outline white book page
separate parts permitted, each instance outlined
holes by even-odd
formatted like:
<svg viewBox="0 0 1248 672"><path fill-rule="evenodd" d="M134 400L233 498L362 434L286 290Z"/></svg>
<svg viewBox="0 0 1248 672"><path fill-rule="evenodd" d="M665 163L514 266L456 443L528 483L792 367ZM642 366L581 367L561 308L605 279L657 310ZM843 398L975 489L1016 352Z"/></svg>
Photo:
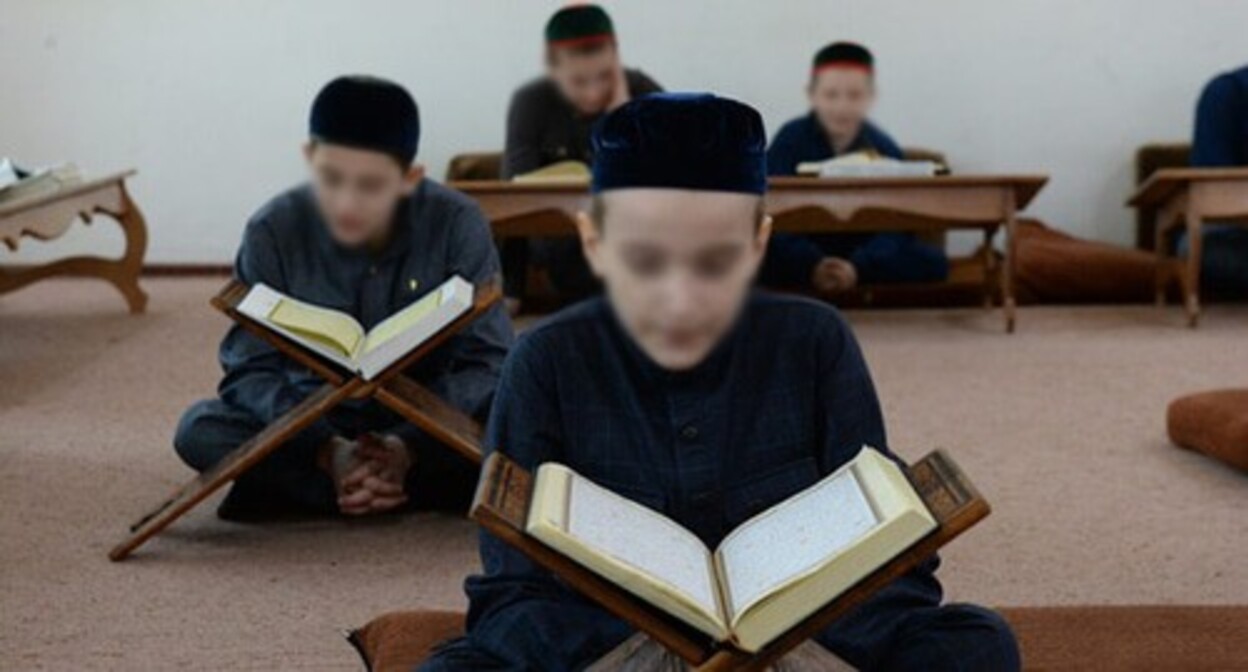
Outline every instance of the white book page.
<svg viewBox="0 0 1248 672"><path fill-rule="evenodd" d="M360 358L360 373L369 380L435 335L461 315L471 309L473 298L473 287L461 278L454 276L441 286L376 326L369 335Z"/></svg>
<svg viewBox="0 0 1248 672"><path fill-rule="evenodd" d="M708 613L719 614L711 572L709 551L695 535L660 514L625 499L582 477L573 477L569 503L568 533L586 545L678 590L704 607Z"/></svg>
<svg viewBox="0 0 1248 672"><path fill-rule="evenodd" d="M862 537L880 522L864 493L852 467L830 477L806 491L749 521L730 534L720 546L721 559L730 597L733 618L755 602L793 579L809 572Z"/></svg>

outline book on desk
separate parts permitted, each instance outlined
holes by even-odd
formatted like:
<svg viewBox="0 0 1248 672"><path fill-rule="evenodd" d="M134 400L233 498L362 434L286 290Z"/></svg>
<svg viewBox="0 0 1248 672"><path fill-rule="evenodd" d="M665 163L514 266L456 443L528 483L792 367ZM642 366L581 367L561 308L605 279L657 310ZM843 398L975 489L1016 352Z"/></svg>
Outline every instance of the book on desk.
<svg viewBox="0 0 1248 672"><path fill-rule="evenodd" d="M674 521L608 491L560 464L543 464L530 474L500 453L492 454L485 464L471 515L488 531L688 661L699 663L719 652L745 660L775 660L909 570L988 514L989 506L950 459L938 450L906 470L874 450L864 447L858 457L815 484L737 527L714 552Z"/></svg>
<svg viewBox="0 0 1248 672"><path fill-rule="evenodd" d="M902 160L881 156L876 153L862 151L839 156L824 160L799 163L796 167L796 175L826 178L916 177L931 177L948 172L948 168L934 161L926 160Z"/></svg>

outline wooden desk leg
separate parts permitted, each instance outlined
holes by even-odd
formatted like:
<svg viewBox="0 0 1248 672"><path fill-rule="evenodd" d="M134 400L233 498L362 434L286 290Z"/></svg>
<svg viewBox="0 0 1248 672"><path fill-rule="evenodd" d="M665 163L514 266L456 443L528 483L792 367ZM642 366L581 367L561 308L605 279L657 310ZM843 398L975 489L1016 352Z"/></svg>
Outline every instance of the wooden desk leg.
<svg viewBox="0 0 1248 672"><path fill-rule="evenodd" d="M996 288L1001 284L994 251L993 242L996 232L996 228L985 228L983 232L983 240L982 247L984 274L983 303L985 310L994 308Z"/></svg>
<svg viewBox="0 0 1248 672"><path fill-rule="evenodd" d="M123 295L132 314L144 313L148 298L138 283L147 246L147 229L145 219L123 184L120 188L122 193L122 211L114 215L123 230L126 240L125 251L114 272L109 274L108 280L114 284Z"/></svg>
<svg viewBox="0 0 1248 672"><path fill-rule="evenodd" d="M1005 249L1003 263L1002 301L1005 315L1006 329L1007 333L1014 333L1016 325L1016 309L1015 288L1017 249L1017 224L1015 204L1013 191L1007 189L1005 209Z"/></svg>
<svg viewBox="0 0 1248 672"><path fill-rule="evenodd" d="M1189 328L1195 328L1198 324L1200 313L1200 304L1199 291L1203 245L1203 239L1201 229L1202 218L1189 208L1185 215L1188 249L1182 273L1185 304Z"/></svg>
<svg viewBox="0 0 1248 672"><path fill-rule="evenodd" d="M276 421L236 449L214 467L202 473L174 492L172 496L143 517L131 527L131 533L110 551L109 558L114 561L123 560L141 545L164 529L217 490L237 478L348 397L358 385L355 381L339 386L327 382Z"/></svg>
<svg viewBox="0 0 1248 672"><path fill-rule="evenodd" d="M1168 287L1170 263L1168 257L1167 232L1165 227L1168 222L1164 219L1165 208L1158 210L1156 217L1154 234L1155 238L1154 247L1156 258L1155 281L1155 303L1157 307L1164 307L1166 303L1166 292Z"/></svg>

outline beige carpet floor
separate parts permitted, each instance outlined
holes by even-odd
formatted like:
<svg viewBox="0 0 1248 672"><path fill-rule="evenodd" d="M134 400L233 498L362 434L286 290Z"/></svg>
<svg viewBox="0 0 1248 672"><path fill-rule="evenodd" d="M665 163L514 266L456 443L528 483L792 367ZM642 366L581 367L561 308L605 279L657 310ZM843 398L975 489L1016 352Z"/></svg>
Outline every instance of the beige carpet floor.
<svg viewBox="0 0 1248 672"><path fill-rule="evenodd" d="M147 280L153 301L147 316L127 317L119 298L105 285L76 281L52 281L0 299L0 669L354 669L357 660L336 633L389 609L463 606L459 580L476 565L473 528L465 521L426 516L367 522L324 521L261 527L220 523L206 504L121 565L104 558L131 520L189 475L169 448L169 437L182 407L213 390L216 380L215 347L227 321L205 305L219 280ZM950 449L997 508L992 518L948 549L942 574L952 598L998 605L1159 604L1248 604L1248 478L1193 454L1172 449L1163 432L1167 401L1191 390L1248 383L1248 308L1214 307L1196 332L1183 328L1179 311L1143 307L1025 308L1017 335L1001 333L999 314L975 310L850 313L876 377L896 451L912 458L937 445Z"/></svg>

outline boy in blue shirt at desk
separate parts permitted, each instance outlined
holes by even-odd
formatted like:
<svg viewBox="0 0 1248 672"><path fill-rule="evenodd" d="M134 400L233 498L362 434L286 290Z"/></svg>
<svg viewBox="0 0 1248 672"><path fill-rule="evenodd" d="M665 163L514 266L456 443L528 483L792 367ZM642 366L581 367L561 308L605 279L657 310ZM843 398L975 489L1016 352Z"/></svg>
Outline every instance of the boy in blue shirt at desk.
<svg viewBox="0 0 1248 672"><path fill-rule="evenodd" d="M895 159L904 159L902 149L888 134L867 119L875 100L874 61L870 52L860 45L839 41L820 50L814 58L807 93L812 110L807 114L787 122L777 133L766 155L769 176L796 176L799 163L818 162L857 152L868 152ZM826 295L850 289L860 282L870 283L943 281L948 275L948 261L943 251L906 233L872 234L840 233L811 235L775 234L759 277L764 286L809 291Z"/></svg>
<svg viewBox="0 0 1248 672"><path fill-rule="evenodd" d="M1210 168L1248 167L1248 65L1220 74L1206 85L1197 104L1190 163L1193 167ZM1201 283L1203 287L1240 299L1248 298L1248 230L1241 225L1208 223L1203 228L1203 245ZM1187 242L1184 238L1181 249L1186 252Z"/></svg>
<svg viewBox="0 0 1248 672"><path fill-rule="evenodd" d="M712 547L744 520L813 484L853 457L863 445L887 447L881 411L865 362L850 330L834 308L806 300L757 294L750 287L767 245L771 224L761 208L766 185L763 124L757 112L743 104L709 95L655 94L632 101L607 117L596 131L592 212L577 221L586 257L605 287L605 296L575 305L531 330L518 343L504 367L488 430L487 449L501 450L527 469L554 460L681 523ZM632 628L495 538L483 534L481 548L484 573L465 583L470 602L467 637L444 645L423 670L581 670L633 635ZM816 638L817 643L862 670L1015 670L1020 665L1014 637L1001 617L977 606L942 605L935 558L887 588Z"/></svg>

